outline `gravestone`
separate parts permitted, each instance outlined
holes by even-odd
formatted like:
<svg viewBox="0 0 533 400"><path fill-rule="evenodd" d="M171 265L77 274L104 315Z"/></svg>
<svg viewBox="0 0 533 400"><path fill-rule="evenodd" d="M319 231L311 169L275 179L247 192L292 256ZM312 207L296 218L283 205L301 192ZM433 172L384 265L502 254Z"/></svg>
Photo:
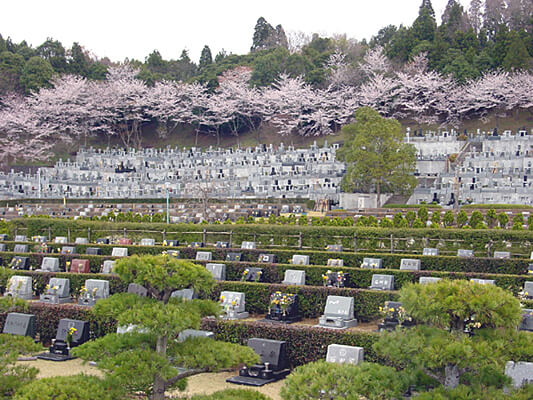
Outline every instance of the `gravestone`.
<svg viewBox="0 0 533 400"><path fill-rule="evenodd" d="M205 244L202 242L191 242L188 247L195 248L201 248L205 247Z"/></svg>
<svg viewBox="0 0 533 400"><path fill-rule="evenodd" d="M253 282L258 282L262 281L263 273L263 269L261 268L253 267L249 267L244 270L242 274L241 279L242 281Z"/></svg>
<svg viewBox="0 0 533 400"><path fill-rule="evenodd" d="M372 277L371 285L368 289L379 290L394 290L394 276L392 275L373 274Z"/></svg>
<svg viewBox="0 0 533 400"><path fill-rule="evenodd" d="M519 330L532 331L533 331L533 309L522 309L522 320L520 325Z"/></svg>
<svg viewBox="0 0 533 400"><path fill-rule="evenodd" d="M43 271L54 272L58 272L59 270L59 260L58 258L50 257L44 257L41 264L41 270Z"/></svg>
<svg viewBox="0 0 533 400"><path fill-rule="evenodd" d="M16 253L27 253L29 248L28 245L24 244L15 244L13 252Z"/></svg>
<svg viewBox="0 0 533 400"><path fill-rule="evenodd" d="M35 339L36 327L36 319L35 315L29 314L17 313L13 312L7 314L3 329L3 334L9 334L21 336L29 336Z"/></svg>
<svg viewBox="0 0 533 400"><path fill-rule="evenodd" d="M61 254L77 254L77 252L76 247L70 246L63 246L61 250Z"/></svg>
<svg viewBox="0 0 533 400"><path fill-rule="evenodd" d="M185 300L192 300L198 297L194 289L190 288L186 288L186 289L177 290L172 292L171 297L184 299Z"/></svg>
<svg viewBox="0 0 533 400"><path fill-rule="evenodd" d="M87 238L83 237L78 237L76 238L75 239L75 244L85 245L89 243Z"/></svg>
<svg viewBox="0 0 533 400"><path fill-rule="evenodd" d="M111 256L116 257L128 257L128 248L113 247Z"/></svg>
<svg viewBox="0 0 533 400"><path fill-rule="evenodd" d="M215 245L216 248L229 248L229 242L221 241L217 241Z"/></svg>
<svg viewBox="0 0 533 400"><path fill-rule="evenodd" d="M11 261L10 265L11 269L24 270L28 270L30 267L30 261L29 257L15 256L14 256Z"/></svg>
<svg viewBox="0 0 533 400"><path fill-rule="evenodd" d="M8 282L6 286L6 291L4 294L5 297L10 297L19 298L27 300L31 300L33 297L32 278L27 276L20 276L14 275L10 277Z"/></svg>
<svg viewBox="0 0 533 400"><path fill-rule="evenodd" d="M426 256L438 256L439 254L439 250L436 248L424 248L423 251L423 255Z"/></svg>
<svg viewBox="0 0 533 400"><path fill-rule="evenodd" d="M72 259L71 264L69 272L74 273L90 273L90 264L89 260L83 259Z"/></svg>
<svg viewBox="0 0 533 400"><path fill-rule="evenodd" d="M178 250L165 250L167 251L163 251L162 254L165 254L169 256L170 257L179 258L180 256L180 251Z"/></svg>
<svg viewBox="0 0 533 400"><path fill-rule="evenodd" d="M196 254L196 261L211 261L212 259L212 254L211 252L199 251Z"/></svg>
<svg viewBox="0 0 533 400"><path fill-rule="evenodd" d="M105 280L87 279L84 284L86 291L78 300L78 305L89 306L94 306L98 300L104 299L109 297L109 281Z"/></svg>
<svg viewBox="0 0 533 400"><path fill-rule="evenodd" d="M340 288L345 287L348 283L349 278L349 274L341 271L332 271L328 270L325 274L322 275L324 286L331 287L336 287Z"/></svg>
<svg viewBox="0 0 533 400"><path fill-rule="evenodd" d="M118 240L118 244L121 245L132 245L132 240L128 238L121 238Z"/></svg>
<svg viewBox="0 0 533 400"><path fill-rule="evenodd" d="M236 253L230 252L232 253L227 253L226 257L226 261L233 262L237 262L242 260L242 253Z"/></svg>
<svg viewBox="0 0 533 400"><path fill-rule="evenodd" d="M147 330L138 326L133 324L128 324L130 325L120 326L122 325L117 326L117 334L122 334L135 332L138 333L147 333Z"/></svg>
<svg viewBox="0 0 533 400"><path fill-rule="evenodd" d="M289 324L300 320L301 318L298 312L299 302L298 294L284 293L278 291L271 294L268 312L265 318L268 321L285 323Z"/></svg>
<svg viewBox="0 0 533 400"><path fill-rule="evenodd" d="M328 267L343 267L344 265L343 259L328 259L327 264Z"/></svg>
<svg viewBox="0 0 533 400"><path fill-rule="evenodd" d="M78 346L88 341L89 339L89 323L85 321L69 319L60 319L56 335L56 337L49 349L49 353L44 353L37 355L37 358L54 361L63 361L74 358L69 353L70 348ZM72 328L73 333L70 347L68 341L69 332Z"/></svg>
<svg viewBox="0 0 533 400"><path fill-rule="evenodd" d="M510 259L511 257L511 253L506 251L495 251L493 257L497 259Z"/></svg>
<svg viewBox="0 0 533 400"><path fill-rule="evenodd" d="M151 238L143 238L142 240L141 238L140 245L143 246L155 246L155 239Z"/></svg>
<svg viewBox="0 0 533 400"><path fill-rule="evenodd" d="M401 259L400 270L406 270L419 271L421 268L421 260L417 259Z"/></svg>
<svg viewBox="0 0 533 400"><path fill-rule="evenodd" d="M334 244L329 244L331 245L327 245L326 250L330 252L341 252L343 251L343 247L342 245Z"/></svg>
<svg viewBox="0 0 533 400"><path fill-rule="evenodd" d="M256 249L256 242L247 241L243 241L241 244L241 249Z"/></svg>
<svg viewBox="0 0 533 400"><path fill-rule="evenodd" d="M189 338L205 338L214 339L215 337L214 333L209 331L190 329L186 329L178 334L178 342L182 342Z"/></svg>
<svg viewBox="0 0 533 400"><path fill-rule="evenodd" d="M180 246L179 245L179 241L177 240L164 240L163 242L163 246L176 247Z"/></svg>
<svg viewBox="0 0 533 400"><path fill-rule="evenodd" d="M101 248L89 247L85 249L87 250L86 251L85 254L88 255L102 255L102 250Z"/></svg>
<svg viewBox="0 0 533 400"><path fill-rule="evenodd" d="M362 363L364 360L364 349L361 347L343 345L335 344L330 344L327 349L326 362L341 364L349 364L356 365Z"/></svg>
<svg viewBox="0 0 533 400"><path fill-rule="evenodd" d="M206 269L211 272L212 275L215 280L223 281L226 280L226 264L208 263L206 265Z"/></svg>
<svg viewBox="0 0 533 400"><path fill-rule="evenodd" d="M293 255L293 256L291 260L291 264L296 265L309 265L310 259L308 255Z"/></svg>
<svg viewBox="0 0 533 400"><path fill-rule="evenodd" d="M102 268L102 273L105 274L112 274L114 269L115 263L115 261L113 260L104 260Z"/></svg>
<svg viewBox="0 0 533 400"><path fill-rule="evenodd" d="M27 242L28 240L27 241L27 236L23 235L16 235L14 239L15 242Z"/></svg>
<svg viewBox="0 0 533 400"><path fill-rule="evenodd" d="M380 269L382 268L382 259L380 258L370 258L364 257L361 266L361 268Z"/></svg>
<svg viewBox="0 0 533 400"><path fill-rule="evenodd" d="M8 235L6 234L0 234L0 241L7 241L8 239Z"/></svg>
<svg viewBox="0 0 533 400"><path fill-rule="evenodd" d="M259 256L258 262L263 263L276 263L276 255L274 254L269 254L261 253Z"/></svg>
<svg viewBox="0 0 533 400"><path fill-rule="evenodd" d="M290 285L305 285L305 281L306 277L305 271L299 270L293 270L287 269L289 270L286 270L284 275L284 279L281 284Z"/></svg>
<svg viewBox="0 0 533 400"><path fill-rule="evenodd" d="M2 243L0 243L0 252L5 252L6 250L6 244Z"/></svg>
<svg viewBox="0 0 533 400"><path fill-rule="evenodd" d="M383 321L383 323L378 324L378 332L387 331L393 331L399 323L399 309L402 305L402 302L389 301L385 301L384 305L383 310L385 314Z"/></svg>
<svg viewBox="0 0 533 400"><path fill-rule="evenodd" d="M59 244L67 244L68 242L68 241L67 237L63 237L57 236L59 237L55 237L54 242L54 243Z"/></svg>
<svg viewBox="0 0 533 400"><path fill-rule="evenodd" d="M259 364L244 367L239 370L239 375L228 379L227 382L243 385L254 386L261 386L282 379L288 375L290 371L285 341L269 340L271 339L250 338L247 345L252 348L260 357Z"/></svg>
<svg viewBox="0 0 533 400"><path fill-rule="evenodd" d="M533 273L533 264L528 264L528 274L532 275Z"/></svg>
<svg viewBox="0 0 533 400"><path fill-rule="evenodd" d="M316 326L337 329L343 329L356 326L358 321L354 317L354 297L332 296L328 296L327 299L324 314L319 319L319 324Z"/></svg>
<svg viewBox="0 0 533 400"><path fill-rule="evenodd" d="M524 288L523 290L524 294L527 299L533 299L533 281L526 281L524 284Z"/></svg>
<svg viewBox="0 0 533 400"><path fill-rule="evenodd" d="M144 287L141 285L133 283L130 283L128 286L127 293L130 293L135 294L139 296L144 297L148 296L148 290Z"/></svg>
<svg viewBox="0 0 533 400"><path fill-rule="evenodd" d="M525 385L533 382L533 362L528 362L520 361L516 362L512 361L507 361L505 368L505 375L512 379L512 386L515 388L519 388Z"/></svg>
<svg viewBox="0 0 533 400"><path fill-rule="evenodd" d="M71 302L70 291L70 280L63 278L51 278L45 293L40 295L40 301L43 302L53 304L62 304Z"/></svg>
<svg viewBox="0 0 533 400"><path fill-rule="evenodd" d="M96 238L96 243L99 244L110 244L110 239L108 238L98 238L97 240Z"/></svg>
<svg viewBox="0 0 533 400"><path fill-rule="evenodd" d="M428 284L435 283L441 280L441 278L435 277L420 277L419 280L419 284Z"/></svg>
<svg viewBox="0 0 533 400"><path fill-rule="evenodd" d="M465 249L458 249L457 253L457 257L474 257L474 253L473 250Z"/></svg>
<svg viewBox="0 0 533 400"><path fill-rule="evenodd" d="M39 243L46 243L47 239L47 237L39 235L37 236L33 236L32 239L34 242Z"/></svg>
<svg viewBox="0 0 533 400"><path fill-rule="evenodd" d="M247 318L249 315L249 313L245 311L245 293L239 292L223 291L220 295L220 302L222 307L226 314L224 319L238 319Z"/></svg>
<svg viewBox="0 0 533 400"><path fill-rule="evenodd" d="M474 278L473 278L469 280L472 282L474 282L480 284L484 284L493 285L495 284L495 280L482 279Z"/></svg>

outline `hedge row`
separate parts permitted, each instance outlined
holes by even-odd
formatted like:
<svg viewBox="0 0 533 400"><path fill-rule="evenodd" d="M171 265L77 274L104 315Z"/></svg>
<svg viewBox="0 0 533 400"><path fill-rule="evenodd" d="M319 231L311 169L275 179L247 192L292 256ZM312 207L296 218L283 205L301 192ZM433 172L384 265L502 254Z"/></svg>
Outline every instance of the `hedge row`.
<svg viewBox="0 0 533 400"><path fill-rule="evenodd" d="M291 368L314 361L325 359L328 345L333 344L338 344L363 347L365 361L385 363L384 359L379 358L372 349L372 345L378 340L380 334L372 332L349 332L298 325L282 325L259 322L240 322L216 320L207 318L202 320L201 329L215 332L215 338L219 340L246 345L249 338L257 337L262 338L286 341L288 356Z"/></svg>
<svg viewBox="0 0 533 400"><path fill-rule="evenodd" d="M418 254L399 253L341 252L331 252L322 250L286 249L259 249L249 250L243 249L193 248L181 247L171 249L180 251L180 257L188 259L194 259L197 251L212 251L213 260L225 260L228 253L233 252L242 253L242 261L255 262L261 253L270 253L276 255L278 263L289 264L293 254L309 255L310 263L314 265L327 265L328 259L333 258L343 259L344 265L354 267L360 266L365 257L379 258L383 259L383 267L389 269L399 269L402 258L409 258L420 259L423 270L458 272L498 273L516 275L527 274L529 265L533 260L524 258L499 259L483 257L463 258L454 256L425 256ZM114 247L128 247L128 254L160 254L170 248L162 246L151 246L90 244L88 245L75 245L79 254L74 258L83 258L92 259L84 254L87 247L97 247L102 249L102 253L109 258ZM52 244L49 245L54 255L64 245ZM14 242L5 242L10 250L14 248ZM38 245L31 243L30 248L38 249Z"/></svg>
<svg viewBox="0 0 533 400"><path fill-rule="evenodd" d="M342 289L310 286L291 286L268 283L256 283L223 281L218 283L213 291L208 296L200 293L200 297L207 297L218 302L221 291L231 291L244 292L246 296L246 310L253 314L267 314L271 292L279 291L295 293L300 294L300 312L304 318L315 318L323 314L326 301L328 295L334 295L354 297L354 309L356 317L363 321L368 321L379 317L379 308L385 301L397 299L399 295L395 292L366 290L362 289L346 288ZM127 287L117 276L100 274L49 273L30 271L16 271L17 275L32 276L33 292L37 296L45 291L45 287L51 277L60 277L70 279L71 293L76 296L86 279L104 279L110 281L110 293L126 292ZM0 283L0 288L6 288L7 274Z"/></svg>
<svg viewBox="0 0 533 400"><path fill-rule="evenodd" d="M253 240L258 242L258 247L280 246L285 247L300 247L315 249L322 249L329 244L341 244L346 248L354 249L354 237L357 249L368 251L379 249L386 251L392 247L395 251L412 252L420 252L425 247L438 247L443 252L447 251L454 252L460 248L472 249L479 255L486 255L495 250L507 250L517 254L529 255L533 249L533 231L453 229L409 229L357 227L311 226L251 224L241 225L215 225L144 223L121 223L98 221L88 221L42 218L22 218L9 221L9 228L12 236L16 232L30 236L36 235L65 236L70 232L71 237L89 237L93 239L111 236L117 239L125 234L136 242L144 237L151 237L160 242L164 239L176 239L183 243L204 240L203 230L209 231L206 242L229 241L231 231L231 238L234 243Z"/></svg>

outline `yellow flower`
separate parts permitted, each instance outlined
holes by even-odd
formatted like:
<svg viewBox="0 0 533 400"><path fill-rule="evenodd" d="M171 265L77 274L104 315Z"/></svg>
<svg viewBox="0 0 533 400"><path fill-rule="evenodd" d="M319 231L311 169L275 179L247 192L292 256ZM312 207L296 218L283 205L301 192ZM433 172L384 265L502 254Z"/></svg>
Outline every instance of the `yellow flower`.
<svg viewBox="0 0 533 400"><path fill-rule="evenodd" d="M45 288L47 291L50 287L50 286L48 283Z"/></svg>
<svg viewBox="0 0 533 400"><path fill-rule="evenodd" d="M58 286L55 286L51 289L54 290L58 290Z"/></svg>
<svg viewBox="0 0 533 400"><path fill-rule="evenodd" d="M379 309L380 312L383 311L383 307L380 306Z"/></svg>
<svg viewBox="0 0 533 400"><path fill-rule="evenodd" d="M389 312L393 312L396 310L393 308L389 308Z"/></svg>

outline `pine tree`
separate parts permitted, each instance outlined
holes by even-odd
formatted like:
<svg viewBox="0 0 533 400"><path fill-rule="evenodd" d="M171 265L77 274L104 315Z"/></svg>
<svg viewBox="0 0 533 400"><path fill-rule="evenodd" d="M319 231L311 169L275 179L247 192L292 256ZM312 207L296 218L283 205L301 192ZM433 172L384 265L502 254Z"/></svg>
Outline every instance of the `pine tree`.
<svg viewBox="0 0 533 400"><path fill-rule="evenodd" d="M519 35L513 32L511 42L506 55L503 62L503 67L509 71L517 69L528 69L530 62L530 58L526 47Z"/></svg>
<svg viewBox="0 0 533 400"><path fill-rule="evenodd" d="M213 63L211 50L210 49L208 45L205 45L203 49L202 50L201 55L199 61L199 69L202 70L209 65Z"/></svg>

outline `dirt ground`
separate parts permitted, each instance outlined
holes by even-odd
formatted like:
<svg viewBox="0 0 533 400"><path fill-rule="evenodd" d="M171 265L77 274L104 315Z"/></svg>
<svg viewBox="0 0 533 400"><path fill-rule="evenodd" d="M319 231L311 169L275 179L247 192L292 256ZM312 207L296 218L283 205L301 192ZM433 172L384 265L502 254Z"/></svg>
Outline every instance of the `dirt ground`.
<svg viewBox="0 0 533 400"><path fill-rule="evenodd" d="M210 394L217 391L232 388L241 388L254 389L268 396L273 400L282 400L279 394L284 380L260 387L256 388L247 386L243 386L227 383L226 379L238 374L237 370L236 372L208 373L196 375L188 378L188 387L186 391L182 392L176 391L169 393L174 398L187 398L192 395L201 394ZM40 370L38 378L42 378L56 376L67 376L82 373L101 376L101 372L95 367L87 364L83 364L80 359L76 359L63 362L57 362L40 360L21 361L17 362L22 365L34 366Z"/></svg>

